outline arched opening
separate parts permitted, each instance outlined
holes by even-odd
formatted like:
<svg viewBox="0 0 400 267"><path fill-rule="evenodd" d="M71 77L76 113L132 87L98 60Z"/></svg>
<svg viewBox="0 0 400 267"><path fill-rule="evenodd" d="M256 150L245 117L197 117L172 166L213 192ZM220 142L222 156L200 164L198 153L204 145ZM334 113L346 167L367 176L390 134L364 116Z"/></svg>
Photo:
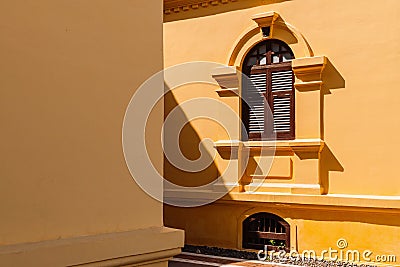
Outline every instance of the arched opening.
<svg viewBox="0 0 400 267"><path fill-rule="evenodd" d="M242 72L250 79L243 79L242 90L242 119L246 128L247 135L241 136L247 136L249 140L256 140L271 139L275 137L279 140L289 140L295 138L294 87L294 77L291 65L291 60L294 59L294 54L288 45L282 41L274 39L269 39L256 44L247 54L243 62ZM267 112L270 108L272 117ZM271 128L266 126L271 124Z"/></svg>
<svg viewBox="0 0 400 267"><path fill-rule="evenodd" d="M282 218L276 215L270 213L262 212L261 213L257 213L250 216L243 221L243 230L242 247L250 249L264 249L265 245L267 245L269 250L273 250L277 251L282 249L286 250L290 250L290 227L288 223Z"/></svg>

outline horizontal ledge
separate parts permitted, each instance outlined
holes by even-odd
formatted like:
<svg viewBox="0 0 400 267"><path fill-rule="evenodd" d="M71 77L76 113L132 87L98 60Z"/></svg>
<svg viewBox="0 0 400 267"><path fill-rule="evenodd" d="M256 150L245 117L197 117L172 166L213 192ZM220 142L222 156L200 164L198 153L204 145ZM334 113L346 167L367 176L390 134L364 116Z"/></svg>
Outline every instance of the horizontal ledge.
<svg viewBox="0 0 400 267"><path fill-rule="evenodd" d="M291 206L298 206L304 208L304 206L315 206L326 207L326 208L334 206L340 209L348 208L349 209L362 209L367 210L374 209L373 213L382 209L385 213L389 210L396 213L400 213L400 196L386 196L364 195L332 194L323 195L317 194L303 194L279 192L236 192L235 187L223 197L218 199L216 203L222 203L220 202L236 204L251 203L251 205L263 205L267 203ZM217 191L207 192L198 191L193 189L189 191L183 190L179 190L172 192L165 192L169 193L166 198L189 203L195 203L204 200L208 200L221 194ZM294 189L300 189L305 188L298 184L294 184ZM227 183L226 187L232 186L234 183ZM317 185L312 188L317 189Z"/></svg>
<svg viewBox="0 0 400 267"><path fill-rule="evenodd" d="M292 188L311 189L320 189L320 185L318 184L306 184L288 183L271 183L265 182L260 185L258 185L258 188Z"/></svg>
<svg viewBox="0 0 400 267"><path fill-rule="evenodd" d="M184 243L184 235L183 231L164 227L152 227L150 228L140 229L124 232L108 233L90 236L81 236L77 237L29 243L0 246L0 261L7 266L24 266L28 261L30 266L73 266L100 262L106 266L129 265L138 264L142 265L154 261L166 261L171 257L180 253ZM152 242L152 240L157 240L160 242ZM46 255L51 255L51 257L46 257Z"/></svg>
<svg viewBox="0 0 400 267"><path fill-rule="evenodd" d="M326 65L327 59L325 56L315 56L313 57L306 57L294 59L292 61L292 67L295 71L298 70L302 70L302 69L307 71L312 70L323 70L320 68L322 68Z"/></svg>
<svg viewBox="0 0 400 267"><path fill-rule="evenodd" d="M221 140L214 142L214 148L225 147L239 147L243 142L239 140Z"/></svg>
<svg viewBox="0 0 400 267"><path fill-rule="evenodd" d="M271 175L267 174L269 175L261 174L263 175L259 174L251 174L247 175L255 179L275 179L282 180L291 179L291 176L289 175Z"/></svg>
<svg viewBox="0 0 400 267"><path fill-rule="evenodd" d="M281 141L283 140L275 141L251 141L229 140L222 140L214 142L214 146L217 150L224 151L236 149L250 149L250 151L272 150L274 149L277 151L300 152L320 152L325 144L324 140L318 139L297 139L293 140Z"/></svg>
<svg viewBox="0 0 400 267"><path fill-rule="evenodd" d="M239 81L238 74L235 68L227 67L225 68L219 68L215 69L213 74L211 75L214 80L218 83L222 90L228 90L237 89L239 86Z"/></svg>
<svg viewBox="0 0 400 267"><path fill-rule="evenodd" d="M276 203L288 205L299 205L300 207L306 205L326 207L335 206L339 208L360 209L366 210L371 209L384 210L386 213L388 209L399 214L400 210L400 196L386 196L386 197L370 195L358 195L336 194L318 195L285 193L257 192L243 192L245 193L230 192L229 195L219 200L221 202L227 202L239 204L244 202L259 203Z"/></svg>
<svg viewBox="0 0 400 267"><path fill-rule="evenodd" d="M320 90L323 84L323 82L321 81L310 81L308 82L298 82L294 83L294 87L298 90L303 91L313 91Z"/></svg>
<svg viewBox="0 0 400 267"><path fill-rule="evenodd" d="M238 67L234 66L220 66L222 67L217 67L211 70L211 76L215 78L216 77L236 76L237 76Z"/></svg>

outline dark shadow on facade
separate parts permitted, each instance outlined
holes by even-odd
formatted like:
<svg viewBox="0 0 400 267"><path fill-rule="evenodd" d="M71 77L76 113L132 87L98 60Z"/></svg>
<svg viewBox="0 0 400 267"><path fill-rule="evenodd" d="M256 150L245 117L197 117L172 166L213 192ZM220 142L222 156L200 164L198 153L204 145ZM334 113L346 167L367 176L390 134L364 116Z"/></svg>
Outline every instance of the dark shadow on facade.
<svg viewBox="0 0 400 267"><path fill-rule="evenodd" d="M182 186L194 187L198 186L205 185L217 179L220 175L218 169L213 160L212 155L204 153L205 149L198 134L189 121L183 110L181 109L172 92L168 92L165 96L164 101L164 113L165 119L173 109L177 109L172 119L175 125L185 125L179 135L179 148L176 148L176 151L180 150L181 152L187 159L192 161L198 159L203 151L203 157L205 157L205 161L212 163L203 170L198 172L191 172L182 170L174 166L164 155L164 178L169 181L177 185ZM169 133L168 128L166 128L164 134L164 144L166 147L168 142L175 142L176 136Z"/></svg>
<svg viewBox="0 0 400 267"><path fill-rule="evenodd" d="M319 171L319 175L320 183L325 190L324 194L329 192L329 174L332 170L333 171L343 172L344 170L343 166L341 164L337 159L328 146L325 145L320 153Z"/></svg>
<svg viewBox="0 0 400 267"><path fill-rule="evenodd" d="M330 90L334 89L338 89L345 88L345 80L340 73L329 59L327 59L327 60L323 74L323 79L324 83L323 90L323 94L331 94Z"/></svg>

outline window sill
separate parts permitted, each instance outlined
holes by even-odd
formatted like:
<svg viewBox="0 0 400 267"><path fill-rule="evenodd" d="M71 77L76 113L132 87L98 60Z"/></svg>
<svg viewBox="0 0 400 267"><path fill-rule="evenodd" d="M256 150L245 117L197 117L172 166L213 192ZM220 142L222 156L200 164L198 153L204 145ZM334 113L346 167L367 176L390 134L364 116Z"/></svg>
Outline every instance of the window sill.
<svg viewBox="0 0 400 267"><path fill-rule="evenodd" d="M280 152L320 152L326 143L320 139L296 139L294 140L265 141L250 141L228 140L219 140L214 143L214 147L220 152L231 152L240 148L246 148L250 149L250 151L273 150Z"/></svg>

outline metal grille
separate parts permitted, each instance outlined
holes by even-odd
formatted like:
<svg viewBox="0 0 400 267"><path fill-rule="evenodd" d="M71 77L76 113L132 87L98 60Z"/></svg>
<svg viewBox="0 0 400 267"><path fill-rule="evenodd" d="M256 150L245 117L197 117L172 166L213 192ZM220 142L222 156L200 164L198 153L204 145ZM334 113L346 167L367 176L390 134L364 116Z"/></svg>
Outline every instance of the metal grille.
<svg viewBox="0 0 400 267"><path fill-rule="evenodd" d="M290 247L290 227L288 223L278 216L268 213L257 213L247 218L243 223L243 248L256 249L264 249L264 246L267 245L269 250L275 250L277 251L281 249L288 250Z"/></svg>

